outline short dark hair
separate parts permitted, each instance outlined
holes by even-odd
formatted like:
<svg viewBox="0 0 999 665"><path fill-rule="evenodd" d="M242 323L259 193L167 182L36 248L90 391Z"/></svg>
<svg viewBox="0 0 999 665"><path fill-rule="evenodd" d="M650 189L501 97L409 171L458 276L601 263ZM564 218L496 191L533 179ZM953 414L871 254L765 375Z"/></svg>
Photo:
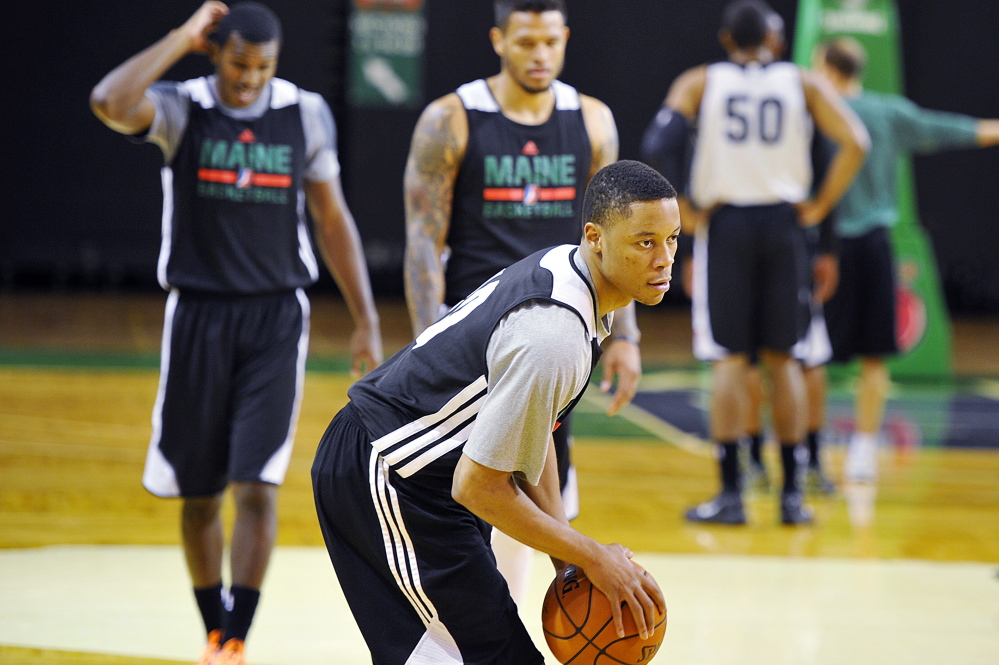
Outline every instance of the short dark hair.
<svg viewBox="0 0 999 665"><path fill-rule="evenodd" d="M761 0L737 0L727 5L723 13L722 28L728 31L736 45L740 49L760 46L764 41L768 26L767 19L774 11L769 5Z"/></svg>
<svg viewBox="0 0 999 665"><path fill-rule="evenodd" d="M587 186L582 203L582 221L584 225L589 222L606 227L612 222L614 216L627 217L631 214L630 205L635 202L652 201L675 198L677 193L673 186L656 170L642 162L631 160L619 160L600 169Z"/></svg>
<svg viewBox="0 0 999 665"><path fill-rule="evenodd" d="M220 46L224 46L229 40L233 33L237 33L244 41L255 44L259 44L275 41L282 43L282 30L280 20L272 10L259 2L248 1L234 4L229 8L229 12L220 20L217 30L209 38Z"/></svg>
<svg viewBox="0 0 999 665"><path fill-rule="evenodd" d="M848 37L838 37L830 40L822 45L824 62L829 66L835 69L848 78L860 77L866 65L866 52L861 44L855 39Z"/></svg>
<svg viewBox="0 0 999 665"><path fill-rule="evenodd" d="M494 25L502 30L506 28L510 15L515 12L526 12L541 13L549 11L558 11L562 13L564 19L567 20L567 12L564 0L495 0L494 5Z"/></svg>

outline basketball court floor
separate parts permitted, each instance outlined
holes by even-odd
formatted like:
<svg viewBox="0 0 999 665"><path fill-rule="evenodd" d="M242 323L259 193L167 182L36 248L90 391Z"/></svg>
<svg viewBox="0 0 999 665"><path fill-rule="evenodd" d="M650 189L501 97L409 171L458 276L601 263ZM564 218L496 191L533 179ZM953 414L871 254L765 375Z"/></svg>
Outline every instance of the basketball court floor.
<svg viewBox="0 0 999 665"><path fill-rule="evenodd" d="M647 310L640 314L646 370L639 396L623 415L610 419L602 414L608 398L593 387L576 416L574 453L579 477L582 513L573 526L599 540L626 544L662 585L670 619L658 662L697 665L859 665L999 662L999 364L992 357L999 322L955 322L955 381L894 384L880 456L881 477L875 486L839 483L844 438L851 428L850 375L834 376L826 464L838 487L835 496L812 498L817 524L801 528L780 527L775 494L748 494L749 524L744 527L696 526L682 520L683 509L715 493L717 469L703 431L708 377L691 359L686 312ZM179 546L178 502L153 498L139 485L156 387L162 296L0 295L0 663L191 663L201 650L202 633ZM326 556L312 504L309 470L316 445L330 418L347 398L344 347L350 321L337 302L314 301L312 353L294 456L280 499L278 544L246 652L251 665L313 664L350 665L370 662ZM523 616L542 651L540 601L555 572L545 557L537 555ZM409 341L403 306L379 303L388 353ZM773 445L766 450L772 475L780 479Z"/></svg>

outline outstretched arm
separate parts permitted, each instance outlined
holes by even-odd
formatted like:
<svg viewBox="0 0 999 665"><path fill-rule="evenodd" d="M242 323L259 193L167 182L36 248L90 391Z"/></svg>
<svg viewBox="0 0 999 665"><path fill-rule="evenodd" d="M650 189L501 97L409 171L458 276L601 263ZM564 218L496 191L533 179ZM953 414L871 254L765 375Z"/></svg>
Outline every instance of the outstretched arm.
<svg viewBox="0 0 999 665"><path fill-rule="evenodd" d="M999 145L999 119L983 119L976 122L976 131L979 147L985 147Z"/></svg>
<svg viewBox="0 0 999 665"><path fill-rule="evenodd" d="M155 116L155 109L151 101L145 97L146 90L172 66L188 53L204 53L209 50L207 36L217 28L218 23L229 10L225 4L216 0L208 0L181 26L173 30L153 45L132 57L106 75L92 90L90 98L91 107L96 116L111 129L124 134L137 134L149 128Z"/></svg>
<svg viewBox="0 0 999 665"><path fill-rule="evenodd" d="M382 361L382 348L379 319L372 294L368 273L356 225L344 198L339 177L326 181L306 181L304 187L309 205L315 224L317 241L326 263L345 300L355 324L355 329L351 338L352 374L355 378L367 373Z"/></svg>
<svg viewBox="0 0 999 665"><path fill-rule="evenodd" d="M414 130L404 177L404 191L406 222L406 250L404 260L405 291L415 338L439 318L445 292L444 269L442 260L453 204L454 185L468 139L467 118L458 95L450 94L433 102L424 110Z"/></svg>

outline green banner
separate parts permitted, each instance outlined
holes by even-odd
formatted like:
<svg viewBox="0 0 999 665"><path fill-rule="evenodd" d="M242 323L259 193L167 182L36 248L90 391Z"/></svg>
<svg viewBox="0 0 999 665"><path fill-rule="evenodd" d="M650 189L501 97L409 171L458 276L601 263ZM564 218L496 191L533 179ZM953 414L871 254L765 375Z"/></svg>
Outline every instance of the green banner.
<svg viewBox="0 0 999 665"><path fill-rule="evenodd" d="M348 29L349 38L348 99L352 105L409 108L420 108L423 103L422 86L426 20L424 16L424 0L352 0Z"/></svg>
<svg viewBox="0 0 999 665"><path fill-rule="evenodd" d="M897 328L899 347L902 353L889 363L895 376L944 377L951 374L951 331L932 248L919 222L916 208L910 158L903 157L898 162L898 197L899 221L892 230L897 272ZM893 0L799 0L793 61L802 66L809 67L815 45L835 35L847 35L859 41L867 51L868 60L864 78L864 87L875 91L904 94L904 88L897 11Z"/></svg>

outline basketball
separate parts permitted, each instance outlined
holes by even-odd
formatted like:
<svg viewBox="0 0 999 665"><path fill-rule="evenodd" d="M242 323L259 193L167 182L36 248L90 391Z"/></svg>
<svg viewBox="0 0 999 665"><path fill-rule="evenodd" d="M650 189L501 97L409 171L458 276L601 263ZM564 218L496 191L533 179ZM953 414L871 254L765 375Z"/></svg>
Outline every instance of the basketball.
<svg viewBox="0 0 999 665"><path fill-rule="evenodd" d="M592 585L583 572L571 564L555 578L547 590L542 609L542 622L545 638L554 657L562 664L583 665L610 665L617 664L644 665L652 660L663 641L667 620L665 608L657 608L654 629L648 639L643 640L635 624L630 608L623 608L625 636L619 637L614 627L610 604L605 595ZM647 577L648 572L636 564Z"/></svg>

